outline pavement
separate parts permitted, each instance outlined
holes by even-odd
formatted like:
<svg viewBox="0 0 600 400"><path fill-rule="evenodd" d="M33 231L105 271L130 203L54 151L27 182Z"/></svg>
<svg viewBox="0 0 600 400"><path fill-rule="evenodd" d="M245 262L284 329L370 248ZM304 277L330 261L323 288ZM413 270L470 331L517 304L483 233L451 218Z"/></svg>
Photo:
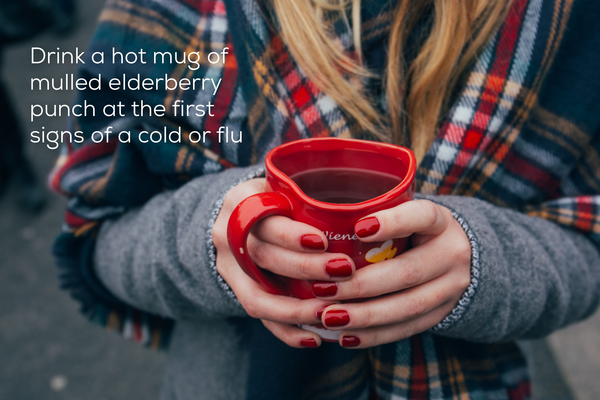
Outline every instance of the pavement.
<svg viewBox="0 0 600 400"><path fill-rule="evenodd" d="M50 255L52 243L60 229L64 205L64 199L48 193L48 205L44 212L33 217L19 209L14 191L9 191L0 200L0 400L157 400L165 354L144 349L89 323L77 313L77 304L57 287L56 268ZM535 398L539 400L600 400L600 313L590 319L558 332L545 340L530 342L526 347L533 360ZM41 126L62 128L65 124L59 119L45 119L32 124L28 123L30 103L71 103L72 92L33 93L29 89L30 77L39 75L60 77L75 70L69 65L30 66L30 47L37 46L52 49L59 47L64 50L85 47L93 32L96 19L102 6L102 1L80 2L80 17L77 30L71 36L59 37L47 35L22 43L4 52L2 74L13 95L26 132ZM59 153L41 145L28 144L28 152L40 177L46 177Z"/></svg>

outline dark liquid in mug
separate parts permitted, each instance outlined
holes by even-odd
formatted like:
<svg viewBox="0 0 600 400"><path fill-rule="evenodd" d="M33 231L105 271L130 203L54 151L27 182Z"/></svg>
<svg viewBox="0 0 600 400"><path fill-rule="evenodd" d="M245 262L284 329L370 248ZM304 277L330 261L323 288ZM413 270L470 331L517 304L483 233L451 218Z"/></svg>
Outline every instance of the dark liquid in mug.
<svg viewBox="0 0 600 400"><path fill-rule="evenodd" d="M391 190L395 187L400 184L402 180L398 177L390 174L354 168L321 168L300 172L290 177L300 188L306 195L316 200L329 203L342 204L349 204L358 203L372 199L381 195Z"/></svg>

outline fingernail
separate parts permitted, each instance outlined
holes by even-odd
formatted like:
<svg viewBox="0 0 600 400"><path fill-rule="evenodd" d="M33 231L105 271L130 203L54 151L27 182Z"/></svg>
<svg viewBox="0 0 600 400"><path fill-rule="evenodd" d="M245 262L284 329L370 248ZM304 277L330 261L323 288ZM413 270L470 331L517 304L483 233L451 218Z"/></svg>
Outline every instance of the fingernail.
<svg viewBox="0 0 600 400"><path fill-rule="evenodd" d="M317 348L318 346L318 345L315 339L311 338L309 339L305 339L300 342L300 344L302 347L309 348Z"/></svg>
<svg viewBox="0 0 600 400"><path fill-rule="evenodd" d="M350 317L347 311L343 310L330 310L325 314L325 318L324 322L327 327L342 327L348 325L350 321Z"/></svg>
<svg viewBox="0 0 600 400"><path fill-rule="evenodd" d="M346 259L336 259L328 261L325 267L326 272L330 277L335 278L341 278L350 277L353 271L350 262Z"/></svg>
<svg viewBox="0 0 600 400"><path fill-rule="evenodd" d="M336 303L333 303L333 304L329 304L322 307L316 312L316 318L320 320L322 316L325 309L330 306L334 304Z"/></svg>
<svg viewBox="0 0 600 400"><path fill-rule="evenodd" d="M365 238L373 235L377 233L380 228L380 224L379 220L375 217L369 217L359 221L355 225L355 231L357 235L361 238Z"/></svg>
<svg viewBox="0 0 600 400"><path fill-rule="evenodd" d="M301 245L305 248L312 250L323 250L325 249L325 245L322 238L318 235L313 234L309 234L301 237Z"/></svg>
<svg viewBox="0 0 600 400"><path fill-rule="evenodd" d="M336 283L334 282L314 281L312 289L314 295L318 297L331 297L336 295L338 288Z"/></svg>
<svg viewBox="0 0 600 400"><path fill-rule="evenodd" d="M342 341L341 346L347 348L358 347L360 344L360 340L358 337L350 336L344 336L343 338L342 336Z"/></svg>

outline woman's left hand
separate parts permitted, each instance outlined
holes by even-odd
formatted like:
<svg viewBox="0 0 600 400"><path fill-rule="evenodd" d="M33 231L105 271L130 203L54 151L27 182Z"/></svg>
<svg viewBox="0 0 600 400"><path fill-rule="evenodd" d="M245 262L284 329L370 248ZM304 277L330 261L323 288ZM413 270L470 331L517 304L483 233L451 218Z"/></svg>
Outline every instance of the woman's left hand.
<svg viewBox="0 0 600 400"><path fill-rule="evenodd" d="M358 270L350 280L342 282L315 282L313 290L320 299L337 301L351 299L369 298L365 302L355 303L333 304L323 311L322 322L329 330L342 330L339 343L345 348L366 348L401 340L429 329L441 322L454 308L470 283L470 270L471 250L470 243L463 229L447 208L426 200L415 200L400 205L394 208L378 212L362 219L356 225L357 234L363 242L383 242L389 239L411 236L412 248L399 256ZM334 296L326 296L337 289Z"/></svg>

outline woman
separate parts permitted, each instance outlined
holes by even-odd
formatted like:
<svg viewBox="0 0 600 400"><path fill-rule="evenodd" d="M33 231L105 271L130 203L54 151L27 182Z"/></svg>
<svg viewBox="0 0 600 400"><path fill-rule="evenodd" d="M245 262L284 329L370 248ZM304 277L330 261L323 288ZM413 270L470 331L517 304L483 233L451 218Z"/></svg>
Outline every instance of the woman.
<svg viewBox="0 0 600 400"><path fill-rule="evenodd" d="M81 76L130 76L222 79L218 91L86 92L84 98L99 106L125 99L166 106L166 118L79 118L73 127L86 131L130 131L132 143L119 143L115 134L108 143L78 146L60 159L53 186L71 195L65 231L54 248L64 272L64 284L83 304L83 311L92 319L147 345L164 346L173 327L162 395L164 399L248 399L529 398L526 364L513 340L538 337L591 314L597 306L600 281L596 195L600 187L596 148L600 124L596 111L600 83L591 75L600 60L590 49L600 41L600 33L584 31L600 7L589 2L527 0L499 1L364 1L342 2L273 0L177 1L108 1L90 51L202 52L232 50L222 66L203 62L197 70L178 64L86 65ZM356 272L351 262L341 266L327 263L341 256L324 253L327 238L313 227L274 217L264 220L250 239L251 254L260 266L283 275L315 280L316 299L303 301L267 294L238 268L227 246L224 227L233 208L244 198L263 190L261 161L270 149L283 142L314 136L350 136L409 145L420 161L417 179L418 200L371 216L356 226L358 236L367 241L412 235L413 248L397 258ZM172 125L211 133L205 145L193 144L185 133L183 144L138 142L137 133ZM339 344L328 344L295 325L320 323L342 332ZM192 105L214 105L214 115L181 117L173 106L177 100ZM215 134L221 125L244 133L242 144L220 141ZM341 299L377 297L359 304L339 304Z"/></svg>

